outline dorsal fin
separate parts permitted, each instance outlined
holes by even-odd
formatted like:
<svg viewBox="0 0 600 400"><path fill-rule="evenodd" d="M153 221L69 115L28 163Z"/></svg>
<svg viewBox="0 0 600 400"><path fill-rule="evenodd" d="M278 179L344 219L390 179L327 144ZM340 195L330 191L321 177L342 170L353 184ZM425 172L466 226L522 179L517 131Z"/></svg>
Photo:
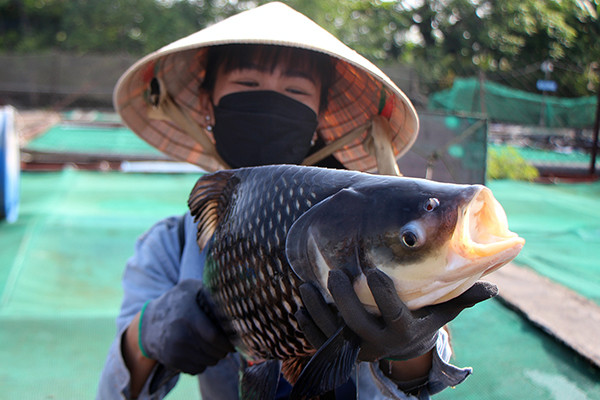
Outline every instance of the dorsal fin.
<svg viewBox="0 0 600 400"><path fill-rule="evenodd" d="M229 203L231 190L239 183L239 179L235 177L235 172L230 170L226 170L202 176L197 182L191 192L188 201L188 206L194 219L198 224L198 230L197 241L202 250L215 231Z"/></svg>

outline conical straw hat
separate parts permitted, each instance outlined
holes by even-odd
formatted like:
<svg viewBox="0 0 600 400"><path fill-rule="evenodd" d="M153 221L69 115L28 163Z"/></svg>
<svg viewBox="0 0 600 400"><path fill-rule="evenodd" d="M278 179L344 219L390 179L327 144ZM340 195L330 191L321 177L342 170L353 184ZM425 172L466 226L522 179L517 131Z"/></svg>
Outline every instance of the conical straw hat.
<svg viewBox="0 0 600 400"><path fill-rule="evenodd" d="M149 111L152 107L149 101L150 82L155 76L176 104L196 123L200 123L205 116L198 113L198 92L203 78L208 46L241 43L280 45L307 49L327 54L336 59L336 75L328 94L328 107L321 113L318 131L325 142L329 143L361 127L365 127L364 132L333 154L349 169L365 171L376 170L376 160L365 148L364 143L368 135L368 123L376 116L380 114L389 119L393 152L397 158L404 154L415 141L418 130L418 118L412 105L404 93L377 67L308 18L282 3L274 2L235 15L159 49L138 61L123 74L117 84L114 93L114 103L125 124L146 141L163 152L177 159L198 165L208 171L223 168L200 143L174 122L150 118Z"/></svg>

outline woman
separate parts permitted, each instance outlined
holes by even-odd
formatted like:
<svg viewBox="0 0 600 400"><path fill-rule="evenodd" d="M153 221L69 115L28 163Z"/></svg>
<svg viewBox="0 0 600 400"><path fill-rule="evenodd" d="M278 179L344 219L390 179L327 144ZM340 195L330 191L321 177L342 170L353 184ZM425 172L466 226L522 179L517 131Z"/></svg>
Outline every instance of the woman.
<svg viewBox="0 0 600 400"><path fill-rule="evenodd" d="M282 163L305 164L398 174L395 159L413 144L417 131L417 116L407 98L382 72L311 21L281 3L271 3L227 19L168 46L140 60L123 75L115 90L115 105L127 125L148 142L173 157L202 166L205 170ZM163 398L177 382L176 371L199 375L202 399L237 399L237 373L239 358L221 332L195 303L200 292L204 256L196 241L196 228L189 213L161 221L141 237L123 275L124 299L117 323L118 329L99 384L98 398ZM407 312L392 325L383 320L367 320L361 312L340 315L359 331L365 351L360 357L367 367L359 369L359 391L363 398L409 398L408 391L423 398L465 379L471 369L461 369L446 363L451 355L446 332L438 329L465 308L494 295L477 287L456 302L428 311L436 324L424 323ZM296 315L306 335L316 347L331 334L329 327L335 318L314 289L307 285L302 292L307 308ZM330 278L331 284L349 295L336 300L352 299L351 285L342 275ZM372 291L384 292L392 284L376 276L369 281ZM352 382L336 391L339 399L355 389ZM284 399L289 385L281 381L277 393ZM403 306L395 294L388 299L391 305ZM400 342L397 329L404 331Z"/></svg>

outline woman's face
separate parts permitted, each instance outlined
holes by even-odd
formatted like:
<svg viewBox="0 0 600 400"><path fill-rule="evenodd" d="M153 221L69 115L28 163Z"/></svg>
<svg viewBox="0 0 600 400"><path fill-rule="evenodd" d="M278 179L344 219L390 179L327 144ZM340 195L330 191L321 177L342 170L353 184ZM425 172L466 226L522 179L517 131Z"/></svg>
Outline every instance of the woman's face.
<svg viewBox="0 0 600 400"><path fill-rule="evenodd" d="M321 90L321 81L303 71L285 67L283 63L279 63L275 68L265 68L258 65L226 72L221 69L217 72L214 88L212 95L212 101L214 105L218 105L221 98L226 95L238 92L266 90L274 91L287 96L302 103L310 108L318 115L319 111Z"/></svg>

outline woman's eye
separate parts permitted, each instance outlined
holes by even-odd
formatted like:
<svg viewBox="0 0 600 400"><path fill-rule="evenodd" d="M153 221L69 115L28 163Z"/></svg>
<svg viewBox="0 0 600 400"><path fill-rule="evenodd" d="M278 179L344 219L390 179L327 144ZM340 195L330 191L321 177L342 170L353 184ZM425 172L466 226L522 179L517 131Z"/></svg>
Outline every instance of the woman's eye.
<svg viewBox="0 0 600 400"><path fill-rule="evenodd" d="M254 81L244 80L240 80L235 82L236 84L247 87L257 87L259 86L258 82Z"/></svg>
<svg viewBox="0 0 600 400"><path fill-rule="evenodd" d="M296 88L288 88L287 87L286 92L297 95L308 95L308 93L304 90Z"/></svg>

